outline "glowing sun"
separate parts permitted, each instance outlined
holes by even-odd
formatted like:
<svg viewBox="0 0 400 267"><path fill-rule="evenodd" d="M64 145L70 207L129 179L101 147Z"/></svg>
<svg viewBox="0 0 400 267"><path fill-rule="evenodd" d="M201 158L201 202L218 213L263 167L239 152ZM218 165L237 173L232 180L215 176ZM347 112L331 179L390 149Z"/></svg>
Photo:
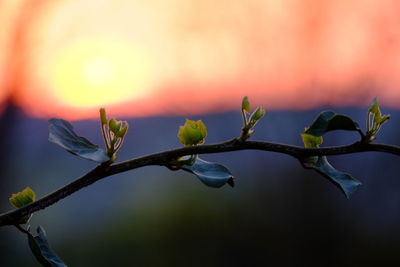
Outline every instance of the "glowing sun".
<svg viewBox="0 0 400 267"><path fill-rule="evenodd" d="M150 83L153 70L152 68L151 57L144 48L124 43L105 41L92 40L90 41L82 41L67 45L54 59L51 69L51 87L56 97L66 104L77 107L91 107L114 103L140 97L148 94L151 89Z"/></svg>

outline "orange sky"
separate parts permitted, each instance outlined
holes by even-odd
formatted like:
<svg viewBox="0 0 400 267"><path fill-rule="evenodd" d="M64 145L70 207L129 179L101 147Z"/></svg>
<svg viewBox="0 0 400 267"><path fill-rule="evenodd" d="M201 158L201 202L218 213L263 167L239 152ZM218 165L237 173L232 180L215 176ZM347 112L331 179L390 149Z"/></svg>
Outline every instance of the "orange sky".
<svg viewBox="0 0 400 267"><path fill-rule="evenodd" d="M58 0L1 0L0 5L0 23L5 30L0 31L0 101L10 95L14 101L32 115L41 117L60 116L71 119L95 117L100 106L107 106L112 113L129 116L169 115L173 114L186 115L207 112L221 112L238 108L242 96L248 95L254 104L261 105L268 109L303 109L326 105L367 105L376 95L385 106L400 107L400 2L385 0L333 0L327 1L305 0L168 0L135 1L131 0Z"/></svg>

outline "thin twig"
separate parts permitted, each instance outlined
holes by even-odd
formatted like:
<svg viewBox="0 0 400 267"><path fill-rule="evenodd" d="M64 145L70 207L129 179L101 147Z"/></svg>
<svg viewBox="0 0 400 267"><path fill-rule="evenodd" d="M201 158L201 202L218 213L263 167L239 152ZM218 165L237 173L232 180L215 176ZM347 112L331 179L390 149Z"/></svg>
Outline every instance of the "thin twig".
<svg viewBox="0 0 400 267"><path fill-rule="evenodd" d="M19 224L15 224L14 226L20 231L25 234L29 234L29 231L24 228Z"/></svg>
<svg viewBox="0 0 400 267"><path fill-rule="evenodd" d="M238 138L221 143L207 145L193 146L186 147L160 152L118 163L112 165L102 164L98 166L81 177L48 195L41 198L19 209L7 212L0 215L0 226L11 225L15 225L23 217L50 206L62 199L97 181L109 176L146 166L157 165L169 167L171 161L183 156L198 154L218 153L242 150L259 150L268 151L286 154L294 157L298 159L310 156L321 156L338 155L372 151L388 153L396 155L400 155L400 146L381 144L372 144L364 142L357 142L350 145L309 149L297 146L288 145L261 141L244 141Z"/></svg>

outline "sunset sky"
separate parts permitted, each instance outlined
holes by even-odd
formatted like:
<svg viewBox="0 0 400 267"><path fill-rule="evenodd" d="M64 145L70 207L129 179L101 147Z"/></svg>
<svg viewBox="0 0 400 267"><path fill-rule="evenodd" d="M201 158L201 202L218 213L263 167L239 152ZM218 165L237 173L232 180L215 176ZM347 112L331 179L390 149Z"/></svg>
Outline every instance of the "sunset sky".
<svg viewBox="0 0 400 267"><path fill-rule="evenodd" d="M237 108L243 95L248 95L254 104L261 105L268 109L306 109L325 105L346 106L366 106L376 95L386 107L400 108L400 2L385 0L331 0L327 1L305 0L246 0L241 1L221 0L169 0L134 1L124 0L107 1L103 0L2 0L0 6L0 102L10 98L32 116L41 117L60 116L71 119L93 118L101 106L107 107L112 113L124 116L183 115L229 111Z"/></svg>

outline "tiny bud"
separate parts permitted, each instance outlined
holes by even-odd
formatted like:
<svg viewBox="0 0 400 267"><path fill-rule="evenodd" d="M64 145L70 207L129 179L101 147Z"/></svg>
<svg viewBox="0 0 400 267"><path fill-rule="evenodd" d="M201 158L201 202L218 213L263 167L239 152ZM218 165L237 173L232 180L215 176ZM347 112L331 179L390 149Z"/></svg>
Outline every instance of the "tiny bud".
<svg viewBox="0 0 400 267"><path fill-rule="evenodd" d="M180 126L179 129L178 133L178 137L181 143L187 146L188 145L195 145L204 143L204 140L207 135L207 132L206 127L203 122L199 119L196 123L195 121L186 119L184 126Z"/></svg>
<svg viewBox="0 0 400 267"><path fill-rule="evenodd" d="M114 120L116 119L111 119L109 122L109 128L113 133L117 133L120 129L122 123L119 121Z"/></svg>
<svg viewBox="0 0 400 267"><path fill-rule="evenodd" d="M36 196L35 195L34 191L29 187L28 187L23 190L22 191L12 195L9 199L10 203L17 208L21 208L21 207L26 205L34 201Z"/></svg>
<svg viewBox="0 0 400 267"><path fill-rule="evenodd" d="M380 113L379 107L379 103L377 97L375 97L372 102L368 111L374 114L376 114Z"/></svg>
<svg viewBox="0 0 400 267"><path fill-rule="evenodd" d="M386 121L390 119L390 115L386 115L382 116L380 123L381 124L385 123Z"/></svg>
<svg viewBox="0 0 400 267"><path fill-rule="evenodd" d="M245 96L242 101L242 110L247 111L245 112L250 113L250 104L247 96Z"/></svg>
<svg viewBox="0 0 400 267"><path fill-rule="evenodd" d="M258 107L254 113L252 117L253 120L256 121L260 120L265 114L265 110L262 108Z"/></svg>
<svg viewBox="0 0 400 267"><path fill-rule="evenodd" d="M304 133L302 133L301 136L303 142L305 147L308 148L317 148L322 144L323 140L322 136L314 136L310 134Z"/></svg>
<svg viewBox="0 0 400 267"><path fill-rule="evenodd" d="M116 133L116 137L123 138L125 135L128 129L128 125L125 121L125 126L124 126L117 132Z"/></svg>
<svg viewBox="0 0 400 267"><path fill-rule="evenodd" d="M107 125L107 121L106 112L104 108L101 108L100 111L100 118L102 125Z"/></svg>

